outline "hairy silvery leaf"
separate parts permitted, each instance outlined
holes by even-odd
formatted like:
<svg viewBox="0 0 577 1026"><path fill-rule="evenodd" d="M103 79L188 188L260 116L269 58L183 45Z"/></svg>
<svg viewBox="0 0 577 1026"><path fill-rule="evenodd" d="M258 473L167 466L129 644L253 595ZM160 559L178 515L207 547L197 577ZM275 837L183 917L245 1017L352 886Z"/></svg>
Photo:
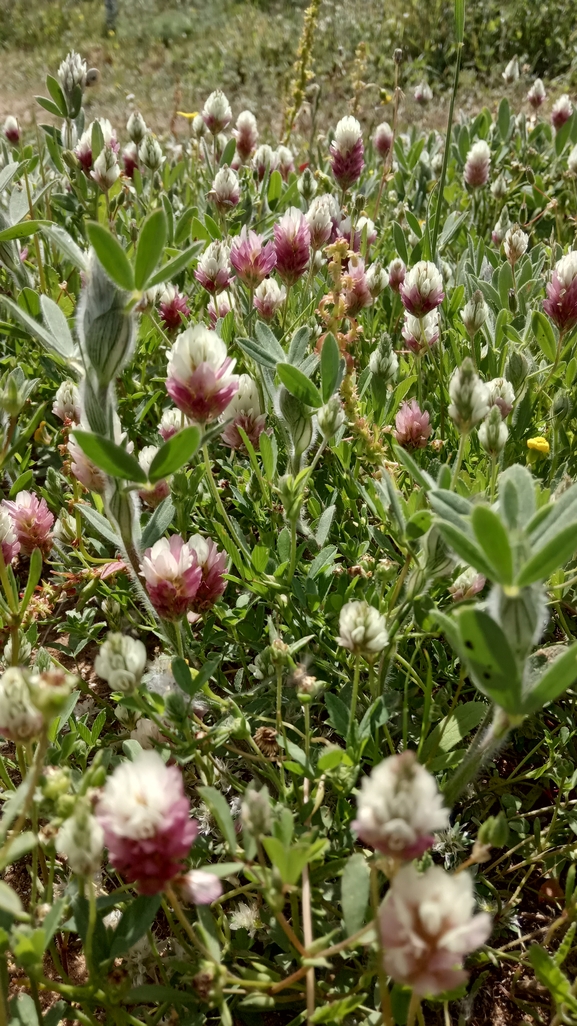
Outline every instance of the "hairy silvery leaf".
<svg viewBox="0 0 577 1026"><path fill-rule="evenodd" d="M96 258L91 255L87 284L83 291L78 305L77 328L80 345L85 362L94 370L100 385L106 386L115 378L131 355L134 339L134 323L133 316L126 312L127 294L116 287L110 280Z"/></svg>
<svg viewBox="0 0 577 1026"><path fill-rule="evenodd" d="M546 596L543 588L539 584L519 589L506 589L496 586L492 589L486 604L487 611L502 628L513 652L521 664L525 662L533 646L539 641L547 621Z"/></svg>

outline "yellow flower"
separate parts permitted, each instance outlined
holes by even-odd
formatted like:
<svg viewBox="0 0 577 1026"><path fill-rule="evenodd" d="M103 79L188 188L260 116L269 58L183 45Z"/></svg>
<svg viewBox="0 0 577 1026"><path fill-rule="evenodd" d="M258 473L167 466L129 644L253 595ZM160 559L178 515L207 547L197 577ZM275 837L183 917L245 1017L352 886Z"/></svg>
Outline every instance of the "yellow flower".
<svg viewBox="0 0 577 1026"><path fill-rule="evenodd" d="M548 455L550 451L550 446L546 438L542 436L537 436L527 440L527 447L543 455Z"/></svg>
<svg viewBox="0 0 577 1026"><path fill-rule="evenodd" d="M191 113L180 111L176 111L177 115L185 118L189 120L191 120L198 116L198 112L189 112Z"/></svg>

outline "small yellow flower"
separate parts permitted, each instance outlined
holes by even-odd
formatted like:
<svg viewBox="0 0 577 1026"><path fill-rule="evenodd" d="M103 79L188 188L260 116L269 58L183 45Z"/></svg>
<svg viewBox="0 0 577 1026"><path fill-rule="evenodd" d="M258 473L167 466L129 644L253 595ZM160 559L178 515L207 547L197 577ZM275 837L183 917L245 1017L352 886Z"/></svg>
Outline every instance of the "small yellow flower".
<svg viewBox="0 0 577 1026"><path fill-rule="evenodd" d="M189 120L192 120L198 116L198 112L189 112L191 113L180 111L176 111L177 115L185 118Z"/></svg>
<svg viewBox="0 0 577 1026"><path fill-rule="evenodd" d="M548 455L550 451L550 446L546 438L542 436L537 436L527 440L527 447L543 455Z"/></svg>

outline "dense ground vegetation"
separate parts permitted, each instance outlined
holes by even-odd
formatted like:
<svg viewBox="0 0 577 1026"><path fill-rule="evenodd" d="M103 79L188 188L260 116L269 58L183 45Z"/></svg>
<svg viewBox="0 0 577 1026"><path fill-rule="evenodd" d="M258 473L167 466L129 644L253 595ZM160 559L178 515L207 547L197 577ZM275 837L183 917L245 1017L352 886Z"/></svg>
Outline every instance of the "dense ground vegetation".
<svg viewBox="0 0 577 1026"><path fill-rule="evenodd" d="M172 136L166 110L163 145L134 108L126 125L88 114L95 74L74 52L47 78L34 133L9 116L0 145L0 299L1 391L0 614L2 618L0 896L0 1023L247 1024L343 1023L352 1026L509 1022L577 1022L576 870L577 480L575 384L577 380L577 113L568 94L551 101L541 80L504 61L500 103L439 131L400 127L402 51L388 54L388 93L367 114L363 48L343 76L343 105L327 119L309 91L324 4L309 6L277 136L218 88L194 108L177 103L185 133ZM554 61L555 37L541 34L541 51L518 56ZM420 74L414 100L426 110L431 90ZM457 28L445 58L460 50L462 9L457 3ZM271 17L264 3L249 18Z"/></svg>

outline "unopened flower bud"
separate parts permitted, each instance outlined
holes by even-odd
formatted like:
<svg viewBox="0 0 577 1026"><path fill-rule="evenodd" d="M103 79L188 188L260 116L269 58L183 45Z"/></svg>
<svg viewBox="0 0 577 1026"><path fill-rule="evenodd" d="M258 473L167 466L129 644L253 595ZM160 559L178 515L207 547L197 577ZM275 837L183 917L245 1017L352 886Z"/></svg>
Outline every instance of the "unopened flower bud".
<svg viewBox="0 0 577 1026"><path fill-rule="evenodd" d="M448 411L455 424L462 433L468 433L472 427L484 418L488 410L488 392L487 387L479 378L470 359L466 358L460 367L454 371L449 386L449 391L451 402Z"/></svg>
<svg viewBox="0 0 577 1026"><path fill-rule="evenodd" d="M267 278L256 288L254 295L254 307L265 321L269 321L273 319L286 301L287 295L286 289L284 285L279 285L275 279Z"/></svg>
<svg viewBox="0 0 577 1026"><path fill-rule="evenodd" d="M39 735L44 725L44 718L32 699L29 684L30 674L17 667L13 667L6 670L0 678L0 735L14 742L19 743L30 741Z"/></svg>
<svg viewBox="0 0 577 1026"><path fill-rule="evenodd" d="M11 419L17 418L21 412L29 396L38 383L38 379L27 379L22 368L18 365L3 378L0 388L0 408Z"/></svg>
<svg viewBox="0 0 577 1026"><path fill-rule="evenodd" d="M486 304L482 293L478 289L465 306L461 312L461 318L470 337L473 338L485 322L488 312Z"/></svg>
<svg viewBox="0 0 577 1026"><path fill-rule="evenodd" d="M97 183L102 190L106 192L114 185L120 174L120 170L116 154L111 147L105 146L101 151L94 163L92 171L90 172L91 176Z"/></svg>
<svg viewBox="0 0 577 1026"><path fill-rule="evenodd" d="M285 475L279 479L279 493L285 514L287 520L292 523L298 520L304 499L304 493L301 482L291 475Z"/></svg>
<svg viewBox="0 0 577 1026"><path fill-rule="evenodd" d="M104 831L96 818L91 814L89 803L84 799L78 799L73 815L66 819L56 838L56 850L66 858L72 872L85 877L92 876L100 868L104 844Z"/></svg>
<svg viewBox="0 0 577 1026"><path fill-rule="evenodd" d="M329 439L333 437L344 423L346 419L342 404L338 396L334 394L327 404L320 408L317 414L317 425L324 439Z"/></svg>
<svg viewBox="0 0 577 1026"><path fill-rule="evenodd" d="M505 177L501 172L491 185L491 193L496 200L500 200L504 199L508 192L508 185Z"/></svg>
<svg viewBox="0 0 577 1026"><path fill-rule="evenodd" d="M502 76L506 84L511 84L519 79L519 64L518 59L515 55L508 63L502 74Z"/></svg>
<svg viewBox="0 0 577 1026"><path fill-rule="evenodd" d="M100 647L94 663L94 669L97 675L107 681L111 690L126 693L133 691L139 684L146 665L147 657L146 648L141 641L120 633L111 633Z"/></svg>
<svg viewBox="0 0 577 1026"><path fill-rule="evenodd" d="M504 239L504 249L507 259L513 268L518 260L523 256L527 249L529 240L528 236L518 225L514 225L507 232Z"/></svg>
<svg viewBox="0 0 577 1026"><path fill-rule="evenodd" d="M500 454L504 448L506 444L508 436L508 429L502 418L500 410L497 406L492 406L489 411L483 422L478 429L478 433L479 441L483 449L491 456L496 456Z"/></svg>
<svg viewBox="0 0 577 1026"><path fill-rule="evenodd" d="M202 117L208 130L215 136L222 132L230 122L232 118L232 112L228 101L224 93L220 90L215 90L210 94L205 103L202 113Z"/></svg>
<svg viewBox="0 0 577 1026"><path fill-rule="evenodd" d="M300 458L311 443L313 435L313 422L309 411L302 403L285 388L281 386L278 395L279 411L292 443L295 467L298 463Z"/></svg>
<svg viewBox="0 0 577 1026"><path fill-rule="evenodd" d="M226 165L219 169L214 179L212 188L209 193L209 197L221 213L225 213L237 205L240 199L240 190L238 176L236 172L231 168Z"/></svg>
<svg viewBox="0 0 577 1026"><path fill-rule="evenodd" d="M403 284L406 276L406 266L401 258L395 258L389 265L387 271L389 278L389 285L393 291L398 292Z"/></svg>
<svg viewBox="0 0 577 1026"><path fill-rule="evenodd" d="M505 366L505 377L512 385L516 393L518 394L526 378L529 371L529 364L527 358L520 350L513 349L510 353Z"/></svg>
<svg viewBox="0 0 577 1026"><path fill-rule="evenodd" d="M5 137L11 144L16 145L20 142L20 128L17 120L13 115L8 115L5 120L3 128Z"/></svg>
<svg viewBox="0 0 577 1026"><path fill-rule="evenodd" d="M64 150L72 151L78 142L78 138L76 128L73 122L68 119L63 121L60 134L62 146Z"/></svg>
<svg viewBox="0 0 577 1026"><path fill-rule="evenodd" d="M118 289L110 279L92 250L90 256L85 285L78 304L76 325L81 349L85 360L95 372L101 386L107 386L120 371L131 355L134 338L134 321L132 315L126 311L126 294ZM85 388L85 400L90 397ZM86 411L90 422L90 410ZM106 323L106 332L101 328Z"/></svg>
<svg viewBox="0 0 577 1026"><path fill-rule="evenodd" d="M564 94L554 103L551 114L551 123L557 132L569 119L573 112L573 106L567 94Z"/></svg>
<svg viewBox="0 0 577 1026"><path fill-rule="evenodd" d="M194 869L182 876L176 878L175 883L177 890L185 903L199 905L210 905L222 895L223 889L221 881L215 874L201 870Z"/></svg>
<svg viewBox="0 0 577 1026"><path fill-rule="evenodd" d="M75 89L78 87L82 90L85 88L87 75L87 64L75 51L71 51L61 63L57 73L57 77L67 102L69 109Z"/></svg>
<svg viewBox="0 0 577 1026"><path fill-rule="evenodd" d="M147 127L143 118L139 111L134 111L130 116L127 123L127 132L132 142L138 146L144 139L147 133Z"/></svg>
<svg viewBox="0 0 577 1026"><path fill-rule="evenodd" d="M417 85L414 90L414 99L419 105L426 106L433 99L433 94L429 84L425 81L423 81Z"/></svg>
<svg viewBox="0 0 577 1026"><path fill-rule="evenodd" d="M81 419L80 398L77 386L73 381L64 381L57 390L51 412L66 424L79 424Z"/></svg>
<svg viewBox="0 0 577 1026"><path fill-rule="evenodd" d="M550 412L551 418L556 424L561 424L570 417L573 409L573 405L569 394L564 392L560 392L554 397Z"/></svg>
<svg viewBox="0 0 577 1026"><path fill-rule="evenodd" d="M72 692L78 684L78 676L55 669L38 674L34 674L29 677L30 692L33 703L42 714L46 724L50 723L54 717L60 714Z"/></svg>
<svg viewBox="0 0 577 1026"><path fill-rule="evenodd" d="M374 301L385 289L389 282L389 276L379 261L375 261L366 271L365 276L365 282Z"/></svg>
<svg viewBox="0 0 577 1026"><path fill-rule="evenodd" d="M236 154L242 164L248 161L255 149L258 141L258 131L256 118L250 111L246 110L239 114L233 134L236 140Z"/></svg>
<svg viewBox="0 0 577 1026"><path fill-rule="evenodd" d="M403 50L400 48L396 48L394 51L393 57L395 64L400 65L403 61Z"/></svg>
<svg viewBox="0 0 577 1026"><path fill-rule="evenodd" d="M245 792L241 808L241 818L243 827L256 839L271 832L271 811L269 790L265 784L259 791L252 784Z"/></svg>
<svg viewBox="0 0 577 1026"><path fill-rule="evenodd" d="M527 93L527 100L535 111L542 105L546 97L546 93L543 81L539 78L537 78Z"/></svg>
<svg viewBox="0 0 577 1026"><path fill-rule="evenodd" d="M488 144L483 140L479 140L472 146L467 155L464 171L464 179L466 184L471 188L478 188L486 185L489 177L490 159L491 154Z"/></svg>
<svg viewBox="0 0 577 1026"><path fill-rule="evenodd" d="M316 193L318 188L318 185L313 173L309 167L307 167L298 179L297 186L299 192L308 203L312 200Z"/></svg>
<svg viewBox="0 0 577 1026"><path fill-rule="evenodd" d="M144 138L140 145L138 153L140 162L152 173L159 171L166 159L162 154L162 150L157 140L153 135L149 133Z"/></svg>
<svg viewBox="0 0 577 1026"><path fill-rule="evenodd" d="M392 129L388 122L382 122L375 130L373 138L373 143L376 151L383 160L388 159L393 143L394 137Z"/></svg>
<svg viewBox="0 0 577 1026"><path fill-rule="evenodd" d="M377 348L371 355L369 359L369 368L373 377L381 379L385 385L396 378L398 371L399 363L398 358L392 347L392 343L389 335L386 332L382 337Z"/></svg>
<svg viewBox="0 0 577 1026"><path fill-rule="evenodd" d="M508 844L509 832L509 828L506 816L504 812L500 811L497 816L489 816L480 827L478 832L477 839L481 844L497 848L503 848Z"/></svg>

